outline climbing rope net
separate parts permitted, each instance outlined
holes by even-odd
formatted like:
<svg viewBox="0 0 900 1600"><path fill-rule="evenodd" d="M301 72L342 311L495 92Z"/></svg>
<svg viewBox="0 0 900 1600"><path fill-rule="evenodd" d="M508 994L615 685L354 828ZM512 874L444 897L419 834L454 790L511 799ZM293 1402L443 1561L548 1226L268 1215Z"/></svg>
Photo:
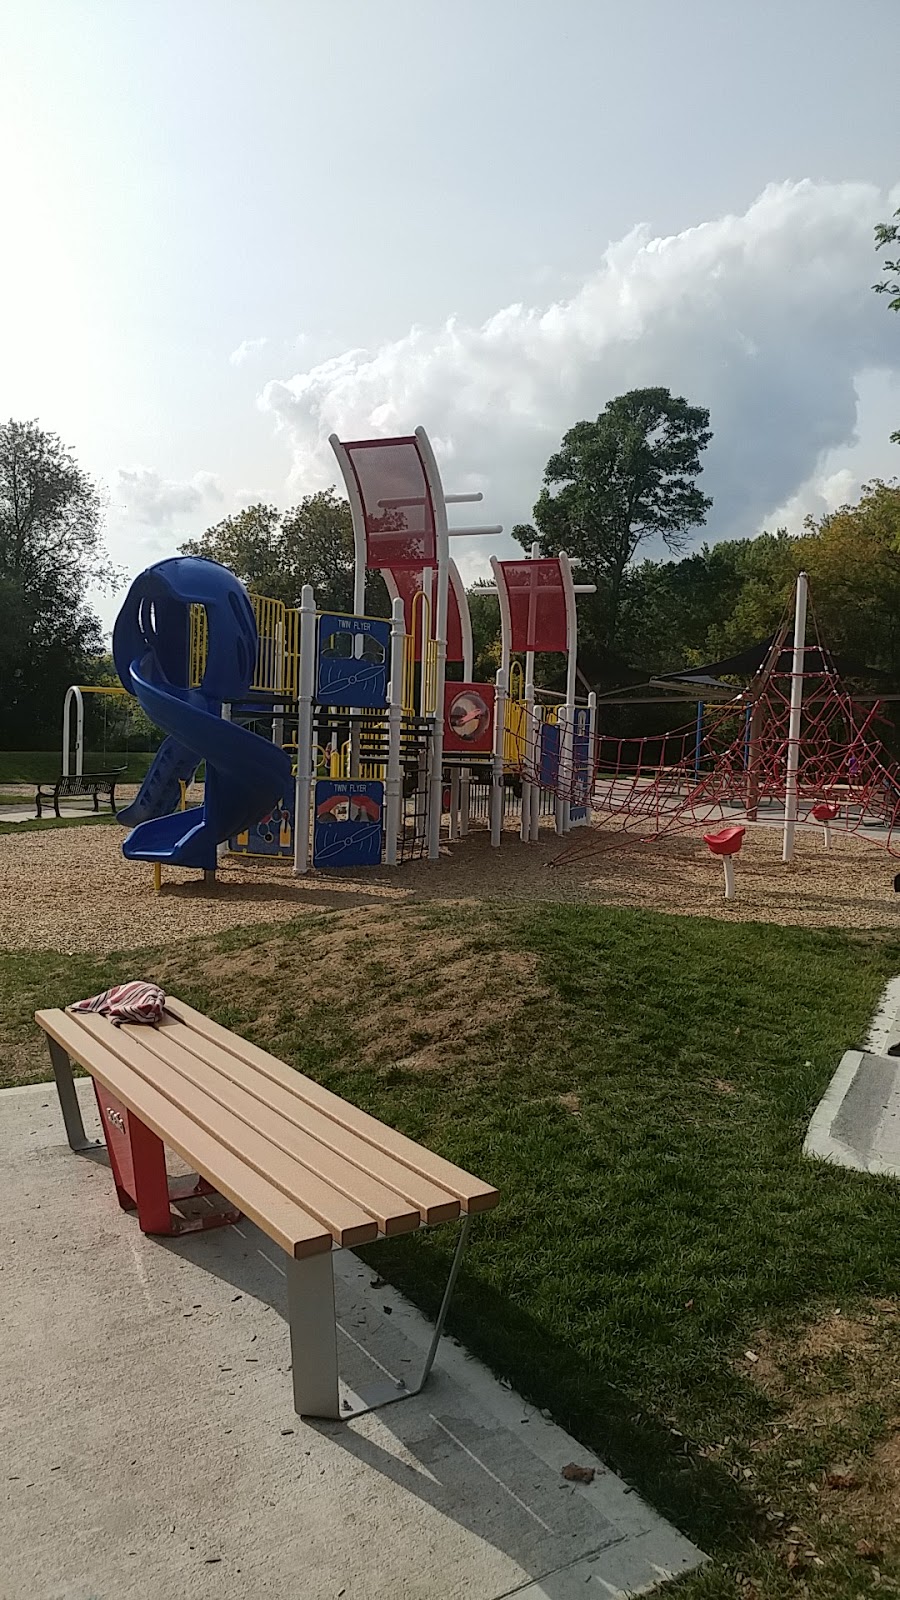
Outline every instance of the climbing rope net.
<svg viewBox="0 0 900 1600"><path fill-rule="evenodd" d="M644 842L671 833L690 831L714 821L783 822L788 798L793 643L790 621L786 616L751 684L700 723L650 737L626 739L600 734L594 742L588 787L592 812L618 822L617 830L586 829L573 834L555 862L567 864L619 843L622 832ZM900 856L900 769L885 747L879 730L889 725L879 705L861 706L844 687L810 608L811 634L803 648L801 721L796 764L797 825L821 825L822 807L827 807L831 829L862 836ZM585 767L575 759L558 773L559 792L568 798L585 793Z"/></svg>

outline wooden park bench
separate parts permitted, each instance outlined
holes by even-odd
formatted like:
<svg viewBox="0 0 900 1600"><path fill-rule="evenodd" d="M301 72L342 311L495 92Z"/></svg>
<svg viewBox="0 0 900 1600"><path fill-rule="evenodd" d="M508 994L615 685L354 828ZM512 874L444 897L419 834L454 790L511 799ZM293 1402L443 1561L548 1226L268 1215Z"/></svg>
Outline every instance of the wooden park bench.
<svg viewBox="0 0 900 1600"><path fill-rule="evenodd" d="M122 767L116 770L78 775L61 775L52 781L35 781L36 817L41 819L43 803L52 804L56 817L61 817L59 799L92 797L94 813L99 810L99 798L101 794L109 800L111 811L115 813L115 785L126 769Z"/></svg>
<svg viewBox="0 0 900 1600"><path fill-rule="evenodd" d="M94 1013L36 1012L36 1022L46 1032L69 1144L76 1152L98 1148L85 1134L70 1063L75 1062L92 1076L120 1204L136 1209L143 1231L171 1234L248 1217L285 1252L295 1409L302 1415L346 1419L421 1390L431 1369L458 1273L471 1216L497 1204L498 1191L373 1118L175 998L167 996L164 1020L157 1026L115 1025ZM462 1227L422 1378L414 1387L394 1382L354 1407L340 1405L332 1257L334 1247L356 1246L459 1219ZM223 1196L236 1210L212 1210L186 1221L173 1207L186 1196ZM166 1176L165 1145L179 1154L199 1177L178 1181Z"/></svg>

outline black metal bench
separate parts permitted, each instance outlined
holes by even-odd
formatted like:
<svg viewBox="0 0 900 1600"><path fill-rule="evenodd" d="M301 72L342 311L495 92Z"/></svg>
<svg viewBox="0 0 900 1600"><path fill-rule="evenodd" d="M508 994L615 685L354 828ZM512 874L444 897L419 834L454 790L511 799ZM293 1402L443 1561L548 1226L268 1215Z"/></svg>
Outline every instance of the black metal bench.
<svg viewBox="0 0 900 1600"><path fill-rule="evenodd" d="M43 814L42 805L52 803L56 818L61 816L59 802L61 798L92 798L94 812L99 812L99 800L101 795L109 800L111 812L115 812L115 791L116 783L126 769L122 767L113 771L88 773L80 775L61 775L52 782L37 781L35 785L36 795L36 817L41 818Z"/></svg>

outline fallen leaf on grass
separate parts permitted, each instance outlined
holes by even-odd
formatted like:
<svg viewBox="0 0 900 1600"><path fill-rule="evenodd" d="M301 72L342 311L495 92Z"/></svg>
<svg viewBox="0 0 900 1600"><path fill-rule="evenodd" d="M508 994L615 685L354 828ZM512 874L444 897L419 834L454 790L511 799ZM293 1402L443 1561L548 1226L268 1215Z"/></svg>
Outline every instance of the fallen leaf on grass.
<svg viewBox="0 0 900 1600"><path fill-rule="evenodd" d="M826 1487L835 1490L850 1490L859 1487L859 1478L853 1470L845 1466L840 1466L827 1471L825 1478Z"/></svg>
<svg viewBox="0 0 900 1600"><path fill-rule="evenodd" d="M568 1481L588 1484L592 1483L595 1477L596 1469L570 1463L562 1468L562 1477Z"/></svg>
<svg viewBox="0 0 900 1600"><path fill-rule="evenodd" d="M753 1364L757 1363L759 1360L758 1354L753 1351L748 1349L744 1353L746 1359Z"/></svg>

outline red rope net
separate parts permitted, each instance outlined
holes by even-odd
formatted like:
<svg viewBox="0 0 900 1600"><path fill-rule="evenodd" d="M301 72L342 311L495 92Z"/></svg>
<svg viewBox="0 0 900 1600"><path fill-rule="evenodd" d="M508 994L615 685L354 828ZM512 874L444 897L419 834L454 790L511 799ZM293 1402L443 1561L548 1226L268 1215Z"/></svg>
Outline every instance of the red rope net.
<svg viewBox="0 0 900 1600"><path fill-rule="evenodd" d="M783 822L787 798L792 651L788 627L784 624L749 688L707 714L701 723L651 737L623 739L598 734L593 744L589 789L592 812L618 820L617 832L579 831L556 859L561 865L619 843L622 831L646 842L672 832L690 831L714 821ZM810 610L813 639L803 650L803 693L797 769L797 825L822 825L813 808L828 805L830 830L864 837L900 856L900 769L885 748L877 730L886 724L878 703L861 707L844 687ZM559 764L558 792L570 797L584 787L577 760Z"/></svg>

